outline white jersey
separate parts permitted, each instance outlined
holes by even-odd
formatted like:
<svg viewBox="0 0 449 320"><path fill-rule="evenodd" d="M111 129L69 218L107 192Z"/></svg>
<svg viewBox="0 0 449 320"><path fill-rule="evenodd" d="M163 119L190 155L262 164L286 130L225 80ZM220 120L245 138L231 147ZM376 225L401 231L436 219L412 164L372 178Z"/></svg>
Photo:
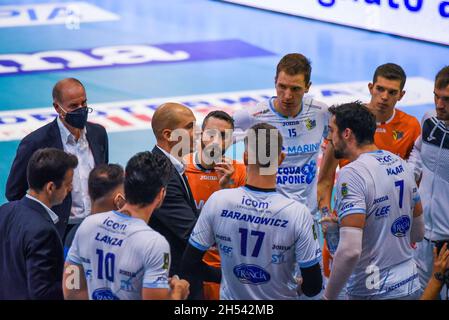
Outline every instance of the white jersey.
<svg viewBox="0 0 449 320"><path fill-rule="evenodd" d="M73 264L83 265L88 286L89 299L96 300L113 300L118 299L135 300L142 299L142 288L169 288L168 279L168 272L170 265L170 249L168 243L163 236L153 230L141 219L131 217L117 212L113 211L88 216L82 223L76 233L71 247L67 256L67 261Z"/></svg>
<svg viewBox="0 0 449 320"><path fill-rule="evenodd" d="M245 131L249 128L257 123L265 122L275 126L281 133L283 137L283 151L286 155L286 158L280 166L278 170L277 181L277 188L279 192L306 205L310 210L313 215L317 209L317 181L318 157L323 139L327 137L330 114L326 105L309 97L304 97L301 111L296 117L286 117L278 113L274 108L274 101L276 97L270 99L259 103L255 108L239 110L234 115L236 137L240 134L239 130Z"/></svg>
<svg viewBox="0 0 449 320"><path fill-rule="evenodd" d="M425 238L432 240L442 240L449 239L449 169L449 126L436 118L435 110L425 113L422 122L422 132L420 137L416 140L414 148L409 158L409 162L414 169L417 180L422 175L419 190L423 200L423 208L425 220Z"/></svg>
<svg viewBox="0 0 449 320"><path fill-rule="evenodd" d="M294 299L298 298L296 290L297 286L294 276L295 266L306 268L316 264L321 260L321 252L314 227L313 220L307 208L303 205L278 193L274 190L268 191L246 186L233 189L226 189L215 192L204 205L202 212L189 240L190 244L204 251L214 244L218 247L221 259L222 277L220 292L220 299L249 299L253 300L264 299Z"/></svg>
<svg viewBox="0 0 449 320"><path fill-rule="evenodd" d="M417 188L412 171L404 160L390 152L383 150L373 152L363 153L356 160L341 169L337 182L337 190L336 208L340 220L348 215L360 213L366 214L365 226L363 230L362 251L360 259L348 283L348 294L352 296L379 298L396 298L406 296L414 292L420 288L415 264L413 260L413 250L410 244L410 232L413 219L413 209L420 200ZM374 273L379 270L379 277Z"/></svg>

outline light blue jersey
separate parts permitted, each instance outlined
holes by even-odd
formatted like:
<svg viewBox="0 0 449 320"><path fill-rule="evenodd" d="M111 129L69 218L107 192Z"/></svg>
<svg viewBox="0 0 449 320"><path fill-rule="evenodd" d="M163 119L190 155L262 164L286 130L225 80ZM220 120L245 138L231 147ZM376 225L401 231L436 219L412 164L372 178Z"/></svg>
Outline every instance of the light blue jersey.
<svg viewBox="0 0 449 320"><path fill-rule="evenodd" d="M330 116L327 105L309 97L304 97L301 112L294 117L286 117L278 113L274 107L275 96L258 104L253 108L249 108L238 111L234 114L235 126L235 134L238 139L242 135L242 131L245 131L255 124L263 122L273 125L280 131L283 137L283 151L286 155L285 159L278 169L277 180L277 190L286 196L296 200L306 205L313 215L317 210L317 180L318 158L322 141L327 137Z"/></svg>
<svg viewBox="0 0 449 320"><path fill-rule="evenodd" d="M201 250L206 250L215 243L219 250L221 259L222 277L220 292L220 299L294 299L298 298L296 289L297 285L294 277L295 265L306 268L316 264L321 260L321 252L314 227L313 220L308 209L300 203L284 196L273 190L262 190L246 186L241 188L220 190L213 194L203 207L202 212L189 240L192 245Z"/></svg>
<svg viewBox="0 0 449 320"><path fill-rule="evenodd" d="M67 257L67 261L73 264L83 265L88 286L89 299L98 300L126 299L131 300L142 299L142 288L169 288L168 279L168 272L170 265L170 246L163 236L153 230L141 219L131 217L117 212L113 211L91 215L84 220L77 231Z"/></svg>
<svg viewBox="0 0 449 320"><path fill-rule="evenodd" d="M359 213L366 214L365 226L363 230L362 251L360 259L348 283L348 295L355 298L390 299L408 296L415 292L419 289L419 284L417 270L413 257L413 250L410 243L410 234L414 207L420 200L413 173L404 160L388 151L381 150L373 152L363 153L354 161L343 168L339 173L336 192L337 196L336 207L340 220L350 215Z"/></svg>

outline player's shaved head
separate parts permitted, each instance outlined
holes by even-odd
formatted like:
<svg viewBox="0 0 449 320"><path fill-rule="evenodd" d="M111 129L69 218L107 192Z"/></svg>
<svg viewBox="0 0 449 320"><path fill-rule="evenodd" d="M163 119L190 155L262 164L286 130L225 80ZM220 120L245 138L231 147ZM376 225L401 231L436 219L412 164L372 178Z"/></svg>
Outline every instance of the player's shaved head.
<svg viewBox="0 0 449 320"><path fill-rule="evenodd" d="M63 92L68 90L72 87L75 86L79 86L84 90L85 90L84 86L78 79L74 78L66 78L57 82L53 88L52 95L54 101L58 102L62 102L63 100Z"/></svg>
<svg viewBox="0 0 449 320"><path fill-rule="evenodd" d="M152 129L157 140L162 139L162 134L163 130L167 129L174 130L179 128L179 126L183 119L193 116L192 111L187 107L181 104L169 102L170 103L165 103L159 106L155 112L152 119Z"/></svg>

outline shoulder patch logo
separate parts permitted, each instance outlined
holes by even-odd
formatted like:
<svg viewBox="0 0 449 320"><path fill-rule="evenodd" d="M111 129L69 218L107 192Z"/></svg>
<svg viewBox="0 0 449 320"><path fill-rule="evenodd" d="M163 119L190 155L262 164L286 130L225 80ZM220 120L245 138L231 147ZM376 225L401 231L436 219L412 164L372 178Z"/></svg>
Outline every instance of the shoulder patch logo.
<svg viewBox="0 0 449 320"><path fill-rule="evenodd" d="M404 134L404 132L396 130L394 130L393 133L393 139L395 140L399 140L403 138Z"/></svg>
<svg viewBox="0 0 449 320"><path fill-rule="evenodd" d="M341 195L344 197L348 195L348 188L347 183L342 183L341 188Z"/></svg>
<svg viewBox="0 0 449 320"><path fill-rule="evenodd" d="M309 118L305 120L306 126L306 127L309 131L316 127L316 120L312 120Z"/></svg>

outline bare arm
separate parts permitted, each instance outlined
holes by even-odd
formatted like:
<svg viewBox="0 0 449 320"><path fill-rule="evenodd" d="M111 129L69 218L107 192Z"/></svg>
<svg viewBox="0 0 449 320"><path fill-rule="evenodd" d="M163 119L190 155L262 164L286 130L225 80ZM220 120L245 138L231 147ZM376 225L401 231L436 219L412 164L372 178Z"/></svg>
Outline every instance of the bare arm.
<svg viewBox="0 0 449 320"><path fill-rule="evenodd" d="M419 300L434 300L438 299L441 290L443 286L443 282L436 279L434 275L438 272L443 273L449 268L449 250L447 250L447 244L444 244L438 256L436 247L433 252L434 256L434 265L432 275L430 280L423 294Z"/></svg>
<svg viewBox="0 0 449 320"><path fill-rule="evenodd" d="M338 164L338 160L334 156L334 150L332 144L329 142L326 147L322 160L320 167L318 181L317 190L317 194L318 208L328 207L330 211L331 200L333 187L335 178L335 172L337 168Z"/></svg>
<svg viewBox="0 0 449 320"><path fill-rule="evenodd" d="M87 284L84 271L82 265L73 264L66 262L64 267L63 280L63 285L62 283L64 298L66 300L89 300L88 293Z"/></svg>

